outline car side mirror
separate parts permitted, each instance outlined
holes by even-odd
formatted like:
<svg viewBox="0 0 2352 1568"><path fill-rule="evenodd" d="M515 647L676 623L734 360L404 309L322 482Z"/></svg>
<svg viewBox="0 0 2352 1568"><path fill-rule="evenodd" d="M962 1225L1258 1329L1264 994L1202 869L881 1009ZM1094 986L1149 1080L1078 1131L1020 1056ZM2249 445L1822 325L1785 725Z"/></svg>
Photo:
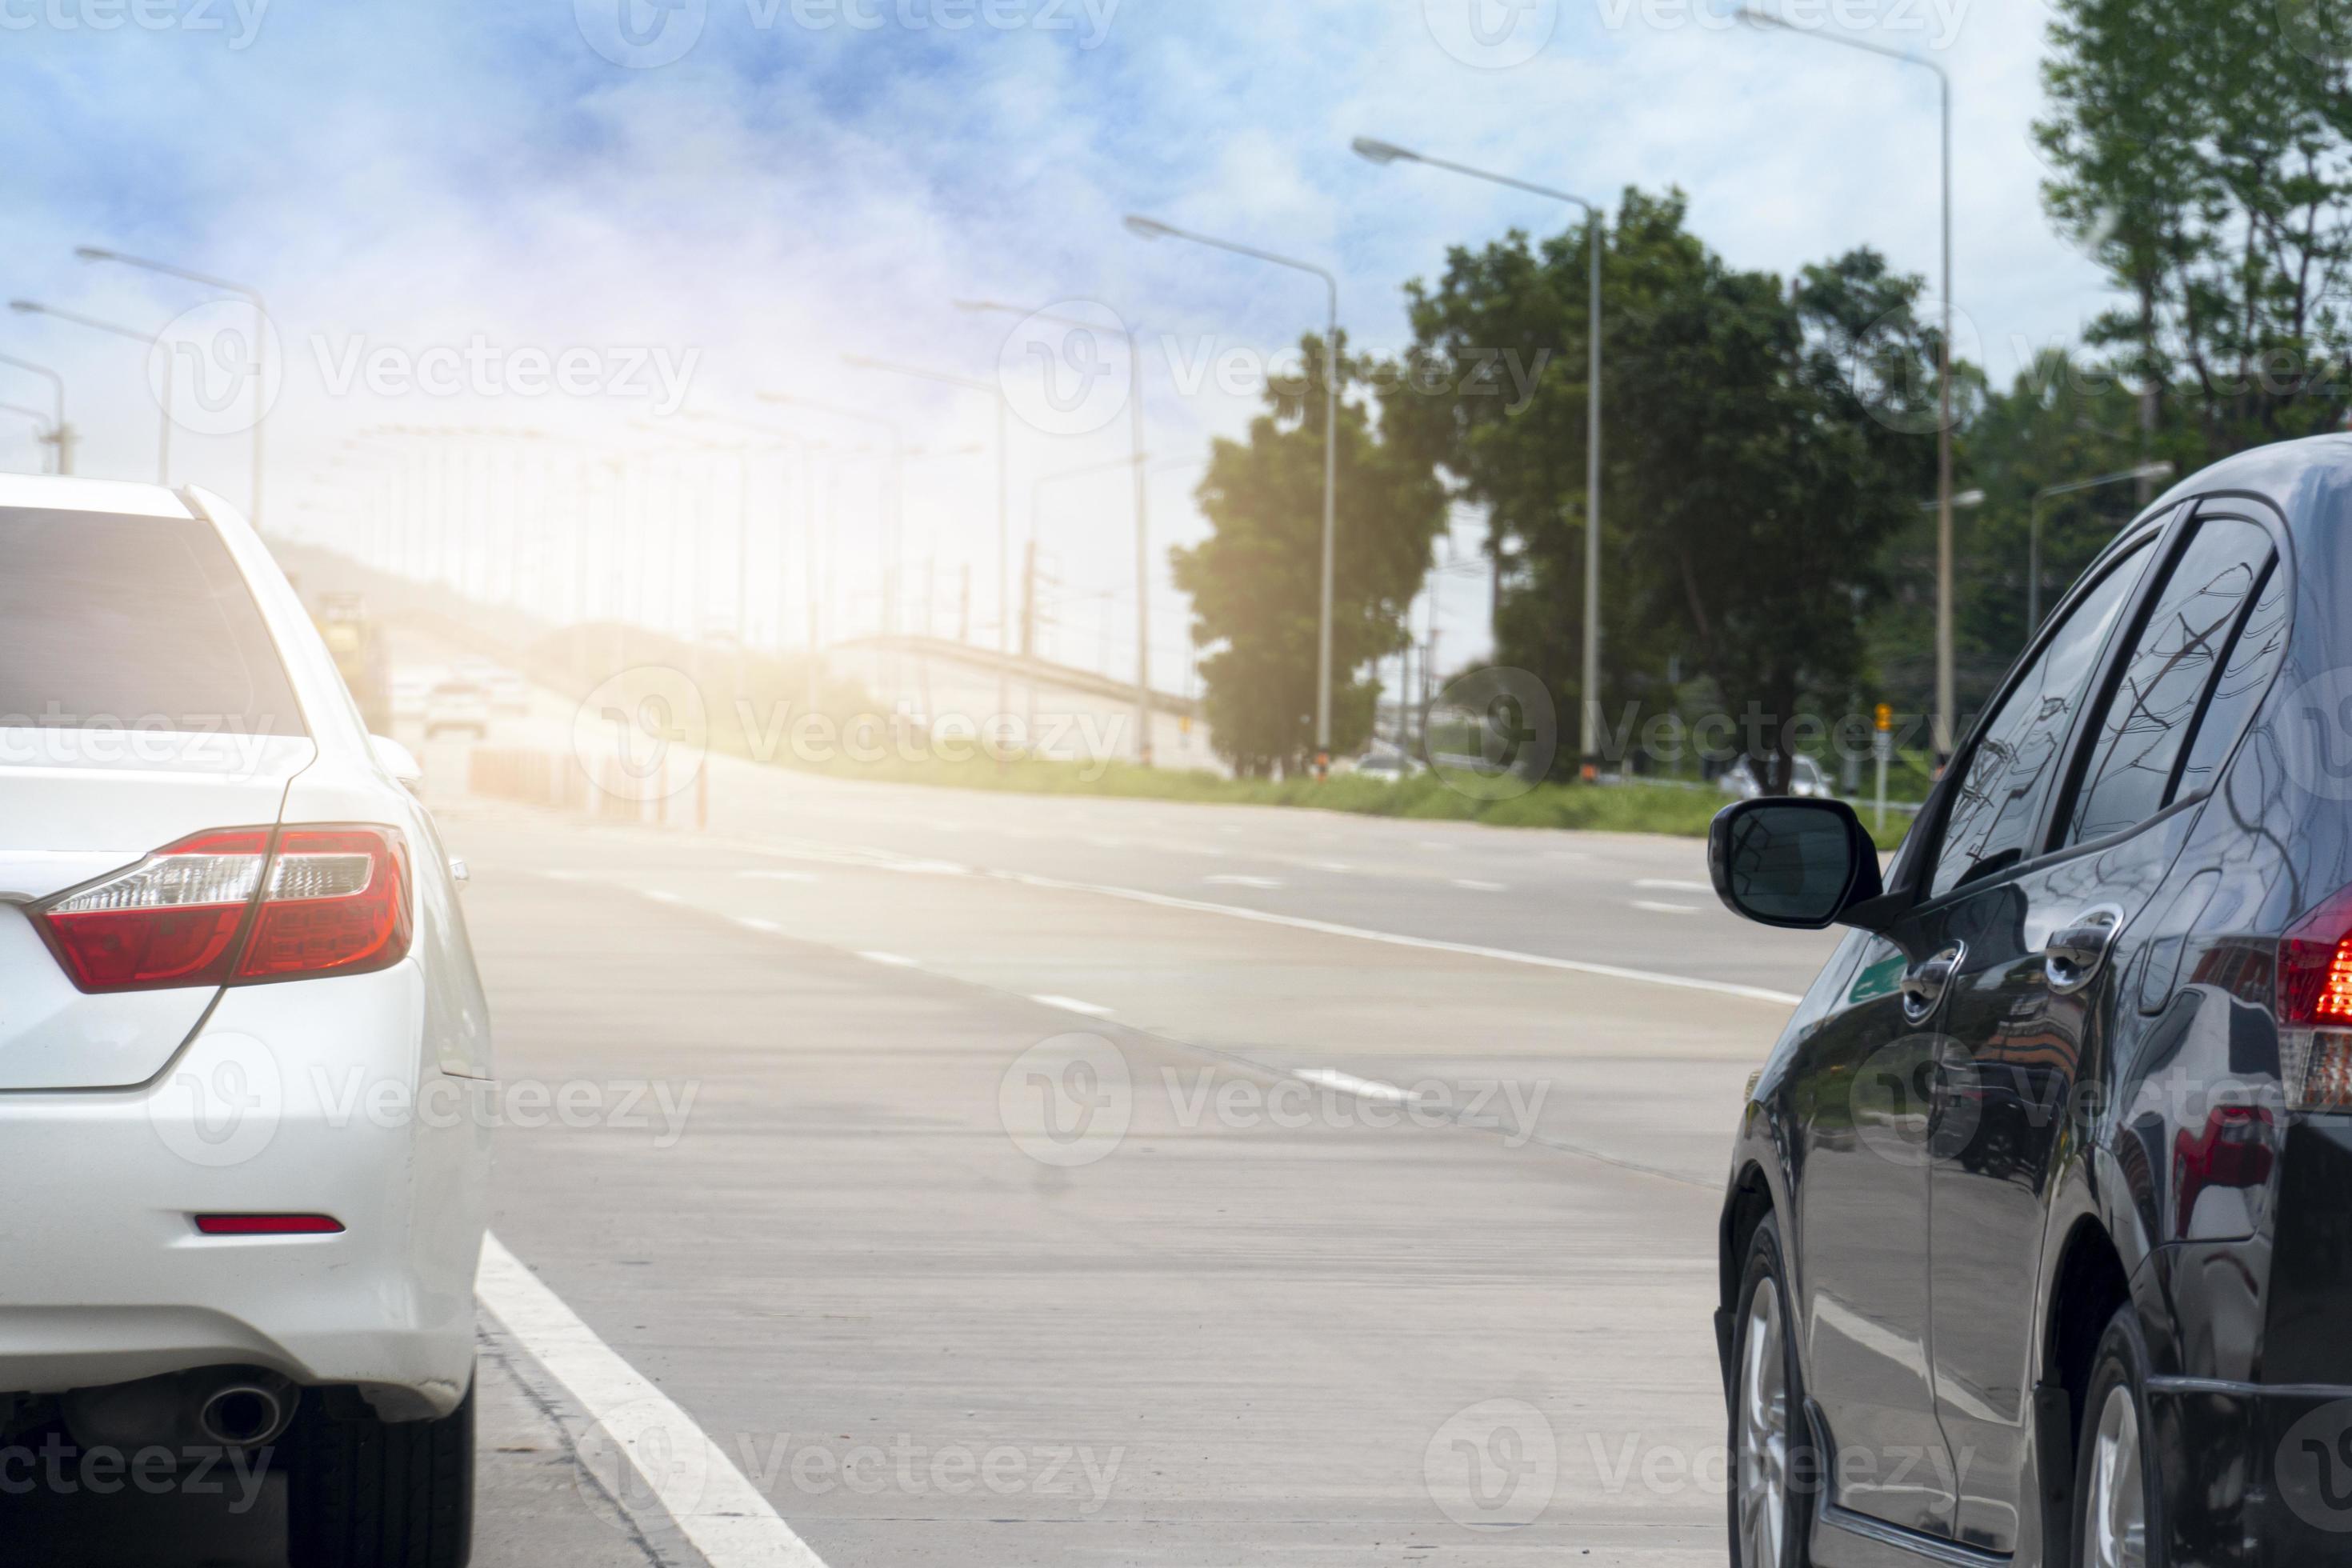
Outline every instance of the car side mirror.
<svg viewBox="0 0 2352 1568"><path fill-rule="evenodd" d="M1850 806L1833 798L1775 798L1741 801L1725 808L1713 819L1708 838L1709 870L1716 891L1726 907L1747 919L1770 927L1822 930L1884 893L1875 845Z"/></svg>
<svg viewBox="0 0 2352 1568"><path fill-rule="evenodd" d="M375 760L395 781L413 791L424 782L425 771L415 756L402 743L386 736L371 734L369 738L371 750Z"/></svg>

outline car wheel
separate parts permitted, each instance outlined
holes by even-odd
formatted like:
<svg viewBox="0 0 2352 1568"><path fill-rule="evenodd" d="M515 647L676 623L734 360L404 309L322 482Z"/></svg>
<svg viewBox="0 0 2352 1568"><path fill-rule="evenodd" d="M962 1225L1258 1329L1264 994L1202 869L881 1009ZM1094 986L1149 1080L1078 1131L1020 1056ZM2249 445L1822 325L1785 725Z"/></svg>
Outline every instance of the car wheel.
<svg viewBox="0 0 2352 1568"><path fill-rule="evenodd" d="M383 1422L364 1402L344 1391L310 1391L287 1436L289 1557L292 1568L464 1568L470 1557L474 1500L476 1394L471 1389L456 1411L442 1419L405 1423Z"/></svg>
<svg viewBox="0 0 2352 1568"><path fill-rule="evenodd" d="M2076 1467L2074 1562L2081 1568L2162 1568L2169 1561L2157 1521L2157 1492L2145 1393L2145 1352L2134 1310L2126 1303L2111 1320L2100 1342L2083 1413Z"/></svg>
<svg viewBox="0 0 2352 1568"><path fill-rule="evenodd" d="M1807 1563L1811 1493L1810 1478L1817 1473L1806 1416L1777 1216L1767 1215L1751 1240L1737 1305L1729 1448L1731 1458L1729 1523L1732 1568L1803 1568Z"/></svg>

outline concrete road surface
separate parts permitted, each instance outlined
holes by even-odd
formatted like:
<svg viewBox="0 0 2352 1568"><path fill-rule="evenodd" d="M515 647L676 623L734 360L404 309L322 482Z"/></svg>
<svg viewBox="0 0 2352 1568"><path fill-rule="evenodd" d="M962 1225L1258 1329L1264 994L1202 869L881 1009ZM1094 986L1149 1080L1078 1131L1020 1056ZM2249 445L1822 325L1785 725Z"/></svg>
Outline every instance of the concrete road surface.
<svg viewBox="0 0 2352 1568"><path fill-rule="evenodd" d="M1830 942L1741 927L1713 904L1695 843L1239 809L942 792L714 763L707 831L609 825L466 795L464 745L424 747L448 848L470 863L467 911L495 1010L503 1081L493 1261L487 1267L480 1563L501 1564L928 1564L1721 1563L1726 1422L1709 1324L1722 1163L1741 1090ZM201 1509L166 1521L202 1562L274 1563L268 1493L237 1520ZM158 1515L80 1504L57 1525L89 1562L151 1562Z"/></svg>

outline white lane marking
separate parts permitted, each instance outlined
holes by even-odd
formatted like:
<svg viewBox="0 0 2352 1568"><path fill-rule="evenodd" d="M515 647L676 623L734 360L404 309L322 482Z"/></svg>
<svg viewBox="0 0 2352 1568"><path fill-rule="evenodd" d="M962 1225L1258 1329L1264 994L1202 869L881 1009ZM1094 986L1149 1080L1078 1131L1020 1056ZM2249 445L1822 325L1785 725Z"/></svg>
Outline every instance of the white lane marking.
<svg viewBox="0 0 2352 1568"><path fill-rule="evenodd" d="M1700 893L1712 892L1711 883L1665 879L1639 879L1632 884L1636 889Z"/></svg>
<svg viewBox="0 0 2352 1568"><path fill-rule="evenodd" d="M1803 999L1799 994L1731 983L1670 974L1486 946L1375 931L1305 918L1104 885L1076 882L1024 873L994 872L994 876L1025 885L1055 890L1085 892L1156 906L1205 913L1423 951L1433 951L1565 972L1733 996L1791 1007Z"/></svg>
<svg viewBox="0 0 2352 1568"><path fill-rule="evenodd" d="M949 860L915 858L887 862L885 868L908 874L961 877L971 874L971 868L963 864Z"/></svg>
<svg viewBox="0 0 2352 1568"><path fill-rule="evenodd" d="M640 889L643 895L648 899L664 904L676 905L683 904L684 900L675 893L660 889Z"/></svg>
<svg viewBox="0 0 2352 1568"><path fill-rule="evenodd" d="M780 869L759 868L740 870L733 875L740 879L752 879L795 883L816 883L819 879L814 873Z"/></svg>
<svg viewBox="0 0 2352 1568"><path fill-rule="evenodd" d="M478 1299L623 1450L679 1529L714 1568L825 1568L823 1560L803 1542L716 1443L678 1406L602 1340L492 1235L485 1237L478 1283Z"/></svg>
<svg viewBox="0 0 2352 1568"><path fill-rule="evenodd" d="M869 962L891 967L910 968L919 968L919 961L910 957L881 951L861 951L856 955Z"/></svg>
<svg viewBox="0 0 2352 1568"><path fill-rule="evenodd" d="M1227 874L1211 876L1204 879L1206 885L1244 887L1264 889L1277 889L1285 885L1279 879L1242 875Z"/></svg>
<svg viewBox="0 0 2352 1568"><path fill-rule="evenodd" d="M745 928L766 934L780 934L783 928L776 922L751 917L735 917L735 923Z"/></svg>
<svg viewBox="0 0 2352 1568"><path fill-rule="evenodd" d="M1044 1005L1091 1016L1110 1016L1114 1010L1108 1007L1055 994L1033 994L1029 999Z"/></svg>
<svg viewBox="0 0 2352 1568"><path fill-rule="evenodd" d="M1336 874L1350 874L1354 868L1349 863L1337 861L1313 861L1308 864L1314 868Z"/></svg>
<svg viewBox="0 0 2352 1568"><path fill-rule="evenodd" d="M1501 892L1508 890L1506 884L1480 879L1457 878L1452 879L1452 886L1469 890L1489 892Z"/></svg>
<svg viewBox="0 0 2352 1568"><path fill-rule="evenodd" d="M1695 914L1702 911L1699 906L1639 900L1630 901L1631 907L1649 912L1676 915Z"/></svg>
<svg viewBox="0 0 2352 1568"><path fill-rule="evenodd" d="M1384 1082L1365 1079L1332 1068L1292 1069L1291 1076L1308 1084L1328 1088L1360 1098L1402 1103L1412 1102L1420 1098L1414 1091Z"/></svg>

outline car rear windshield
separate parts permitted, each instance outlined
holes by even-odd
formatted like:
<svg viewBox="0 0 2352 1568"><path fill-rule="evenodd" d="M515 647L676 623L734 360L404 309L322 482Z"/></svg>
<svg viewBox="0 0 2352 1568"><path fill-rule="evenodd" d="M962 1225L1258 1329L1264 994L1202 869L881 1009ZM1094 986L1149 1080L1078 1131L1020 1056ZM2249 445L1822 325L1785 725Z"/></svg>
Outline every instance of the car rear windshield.
<svg viewBox="0 0 2352 1568"><path fill-rule="evenodd" d="M225 544L210 524L199 520L0 507L0 726L63 729L130 728L291 736L306 734L298 704L264 621Z"/></svg>

